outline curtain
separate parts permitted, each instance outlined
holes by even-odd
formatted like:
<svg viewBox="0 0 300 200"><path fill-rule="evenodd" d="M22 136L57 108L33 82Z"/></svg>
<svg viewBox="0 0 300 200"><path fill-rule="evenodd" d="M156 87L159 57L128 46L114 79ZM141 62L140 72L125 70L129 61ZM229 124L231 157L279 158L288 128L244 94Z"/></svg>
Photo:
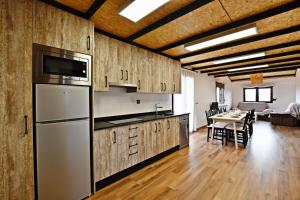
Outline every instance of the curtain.
<svg viewBox="0 0 300 200"><path fill-rule="evenodd" d="M181 113L183 112L190 113L189 120L189 131L191 132L195 130L196 129L195 125L194 104L195 106L194 93L194 79L195 73L191 71L182 69L182 73L181 90L182 94L175 94L174 97L174 111L177 112Z"/></svg>

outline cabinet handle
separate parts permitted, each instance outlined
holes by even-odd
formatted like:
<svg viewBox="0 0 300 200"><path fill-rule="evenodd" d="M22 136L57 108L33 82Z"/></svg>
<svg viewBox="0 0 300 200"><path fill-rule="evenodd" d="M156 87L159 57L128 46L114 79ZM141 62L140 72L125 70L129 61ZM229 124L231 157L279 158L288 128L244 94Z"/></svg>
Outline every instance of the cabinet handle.
<svg viewBox="0 0 300 200"><path fill-rule="evenodd" d="M164 91L166 91L166 83L164 83L165 88Z"/></svg>
<svg viewBox="0 0 300 200"><path fill-rule="evenodd" d="M113 131L113 142L115 145L116 141L116 133L117 132Z"/></svg>
<svg viewBox="0 0 300 200"><path fill-rule="evenodd" d="M105 88L109 87L108 86L108 78L109 77L105 76Z"/></svg>
<svg viewBox="0 0 300 200"><path fill-rule="evenodd" d="M173 85L173 90L175 93L175 82Z"/></svg>
<svg viewBox="0 0 300 200"><path fill-rule="evenodd" d="M137 151L133 153L129 153L129 156L133 155L138 153L138 151Z"/></svg>
<svg viewBox="0 0 300 200"><path fill-rule="evenodd" d="M133 135L135 136L129 136L128 138L130 139L138 137L138 135Z"/></svg>
<svg viewBox="0 0 300 200"><path fill-rule="evenodd" d="M121 70L121 80L123 80L123 70Z"/></svg>
<svg viewBox="0 0 300 200"><path fill-rule="evenodd" d="M27 135L28 133L28 116L26 115L24 116L25 122L25 130L24 134Z"/></svg>
<svg viewBox="0 0 300 200"><path fill-rule="evenodd" d="M170 120L168 120L168 129L170 129Z"/></svg>
<svg viewBox="0 0 300 200"><path fill-rule="evenodd" d="M163 83L161 83L161 91L163 91Z"/></svg>
<svg viewBox="0 0 300 200"><path fill-rule="evenodd" d="M139 144L137 143L136 143L132 145L129 145L129 149L131 147L137 146Z"/></svg>
<svg viewBox="0 0 300 200"><path fill-rule="evenodd" d="M124 71L126 72L126 80L128 80L128 70Z"/></svg>
<svg viewBox="0 0 300 200"><path fill-rule="evenodd" d="M139 129L137 128L139 127L135 127L133 128L129 128L129 130Z"/></svg>
<svg viewBox="0 0 300 200"><path fill-rule="evenodd" d="M139 91L141 88L141 82L142 81L138 80L138 87Z"/></svg>
<svg viewBox="0 0 300 200"><path fill-rule="evenodd" d="M158 123L159 125L158 124L159 130L158 130L160 133L161 129L161 123L160 122Z"/></svg>
<svg viewBox="0 0 300 200"><path fill-rule="evenodd" d="M87 39L87 50L90 50L90 36L88 36Z"/></svg>
<svg viewBox="0 0 300 200"><path fill-rule="evenodd" d="M155 133L157 133L157 127L158 129L157 124L156 122L155 125L156 129L155 127Z"/></svg>

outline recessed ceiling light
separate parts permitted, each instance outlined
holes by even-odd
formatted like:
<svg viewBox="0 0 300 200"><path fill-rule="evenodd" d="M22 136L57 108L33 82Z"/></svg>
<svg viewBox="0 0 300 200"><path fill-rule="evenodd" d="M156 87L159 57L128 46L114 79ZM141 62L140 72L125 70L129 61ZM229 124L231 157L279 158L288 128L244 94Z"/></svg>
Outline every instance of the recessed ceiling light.
<svg viewBox="0 0 300 200"><path fill-rule="evenodd" d="M229 69L227 70L231 72L232 71L238 71L243 70L254 69L267 67L270 65L267 64L265 65L260 65L247 67L241 68L231 69Z"/></svg>
<svg viewBox="0 0 300 200"><path fill-rule="evenodd" d="M231 62L243 60L247 60L248 59L261 57L265 56L265 53L263 52L260 53L252 54L236 57L235 57L224 59L213 61L214 64L221 64Z"/></svg>
<svg viewBox="0 0 300 200"><path fill-rule="evenodd" d="M135 0L131 3L124 9L119 13L121 16L125 17L134 22L136 22L138 21L158 8L165 4L171 0Z"/></svg>
<svg viewBox="0 0 300 200"><path fill-rule="evenodd" d="M246 37L257 34L257 28L255 27L250 27L252 28L247 28L243 30L232 33L222 36L211 39L203 42L197 41L192 43L186 44L185 47L188 51L193 51L206 48L212 46L213 46L231 41L232 41Z"/></svg>

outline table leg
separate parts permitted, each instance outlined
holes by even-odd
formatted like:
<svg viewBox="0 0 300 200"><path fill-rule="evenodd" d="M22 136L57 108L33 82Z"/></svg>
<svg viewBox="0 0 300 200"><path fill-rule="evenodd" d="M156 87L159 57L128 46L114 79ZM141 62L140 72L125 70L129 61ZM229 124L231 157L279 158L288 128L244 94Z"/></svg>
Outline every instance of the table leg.
<svg viewBox="0 0 300 200"><path fill-rule="evenodd" d="M234 133L235 143L235 148L238 149L238 145L237 136L236 124L237 123L233 122Z"/></svg>
<svg viewBox="0 0 300 200"><path fill-rule="evenodd" d="M215 120L213 118L212 127L212 132L211 135L212 133L211 138L213 141L214 132L215 124Z"/></svg>

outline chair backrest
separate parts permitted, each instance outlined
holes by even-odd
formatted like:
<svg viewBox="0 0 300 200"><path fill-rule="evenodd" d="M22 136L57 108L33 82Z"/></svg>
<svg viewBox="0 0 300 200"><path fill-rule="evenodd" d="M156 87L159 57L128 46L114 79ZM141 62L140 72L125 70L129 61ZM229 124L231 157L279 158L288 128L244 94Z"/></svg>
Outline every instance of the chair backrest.
<svg viewBox="0 0 300 200"><path fill-rule="evenodd" d="M214 115L211 110L207 110L209 111L205 111L207 121L207 125L208 125L212 124L213 120L208 117L210 117Z"/></svg>
<svg viewBox="0 0 300 200"><path fill-rule="evenodd" d="M253 120L255 119L255 109L252 109L250 112L250 119Z"/></svg>
<svg viewBox="0 0 300 200"><path fill-rule="evenodd" d="M250 115L252 115L248 112L246 115L245 120L243 126L243 130L246 130L247 126L248 125L250 120Z"/></svg>
<svg viewBox="0 0 300 200"><path fill-rule="evenodd" d="M211 105L211 110L218 110L219 109L218 102L212 102Z"/></svg>

